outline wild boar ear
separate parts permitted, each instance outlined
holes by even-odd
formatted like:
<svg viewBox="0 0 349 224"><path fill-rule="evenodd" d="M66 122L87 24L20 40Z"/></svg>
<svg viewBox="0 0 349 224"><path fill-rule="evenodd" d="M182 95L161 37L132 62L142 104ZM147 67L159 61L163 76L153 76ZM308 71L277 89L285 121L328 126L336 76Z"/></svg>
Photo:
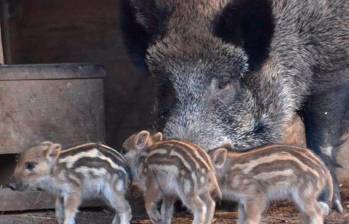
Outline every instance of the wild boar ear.
<svg viewBox="0 0 349 224"><path fill-rule="evenodd" d="M163 139L163 134L160 132L158 132L152 136L152 140L155 142L162 141Z"/></svg>
<svg viewBox="0 0 349 224"><path fill-rule="evenodd" d="M238 0L236 1L230 1L217 16L214 23L214 34L226 42L242 48L248 54L248 59L249 71L253 71L258 69L268 57L270 46L270 44L274 34L274 23L273 6L271 1L267 0L261 0L257 1L253 0Z"/></svg>
<svg viewBox="0 0 349 224"><path fill-rule="evenodd" d="M160 3L163 1L155 0L127 0L129 6L134 14L133 16L135 21L136 22L141 25L146 32L150 35L156 35L160 33L163 28L164 23L166 18L169 11L165 5L166 4Z"/></svg>
<svg viewBox="0 0 349 224"><path fill-rule="evenodd" d="M215 150L212 156L212 160L215 166L215 167L219 168L222 168L224 166L227 156L227 149L225 148L219 148Z"/></svg>
<svg viewBox="0 0 349 224"><path fill-rule="evenodd" d="M150 134L149 131L144 130L140 132L136 135L135 141L135 145L137 149L142 149L146 148L150 138Z"/></svg>
<svg viewBox="0 0 349 224"><path fill-rule="evenodd" d="M128 52L131 56L130 58L139 70L145 75L149 75L145 61L145 57L147 49L150 44L155 41L156 37L161 35L165 29L164 30L165 23L165 17L167 17L167 13L156 5L155 0L120 0L120 21L123 39L127 48Z"/></svg>
<svg viewBox="0 0 349 224"><path fill-rule="evenodd" d="M53 143L46 149L45 154L47 159L51 161L53 161L57 159L61 151L62 147L61 145L56 143Z"/></svg>

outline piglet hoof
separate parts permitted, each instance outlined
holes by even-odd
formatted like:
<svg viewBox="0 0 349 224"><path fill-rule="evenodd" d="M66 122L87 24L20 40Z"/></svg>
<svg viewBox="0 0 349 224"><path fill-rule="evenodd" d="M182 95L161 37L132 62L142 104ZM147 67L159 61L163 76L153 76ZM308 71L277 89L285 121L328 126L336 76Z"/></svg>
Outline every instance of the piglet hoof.
<svg viewBox="0 0 349 224"><path fill-rule="evenodd" d="M339 184L335 182L334 185L335 185L334 188L333 205L333 207L337 212L342 213L344 212L343 205L342 207L342 202L340 192L341 192Z"/></svg>
<svg viewBox="0 0 349 224"><path fill-rule="evenodd" d="M157 217L150 217L150 221L151 220L153 224L161 224L161 219Z"/></svg>
<svg viewBox="0 0 349 224"><path fill-rule="evenodd" d="M161 218L160 213L156 211L155 213L155 211L150 214L148 214L150 219L152 222L152 223L157 224L161 223Z"/></svg>
<svg viewBox="0 0 349 224"><path fill-rule="evenodd" d="M161 219L160 224L171 224L171 221L167 219Z"/></svg>
<svg viewBox="0 0 349 224"><path fill-rule="evenodd" d="M336 199L334 201L334 208L337 212L342 213L344 212L343 206L342 205L341 200L336 197L335 197Z"/></svg>
<svg viewBox="0 0 349 224"><path fill-rule="evenodd" d="M5 185L5 187L11 189L12 191L16 191L16 188L14 184L12 183L8 183L10 184Z"/></svg>

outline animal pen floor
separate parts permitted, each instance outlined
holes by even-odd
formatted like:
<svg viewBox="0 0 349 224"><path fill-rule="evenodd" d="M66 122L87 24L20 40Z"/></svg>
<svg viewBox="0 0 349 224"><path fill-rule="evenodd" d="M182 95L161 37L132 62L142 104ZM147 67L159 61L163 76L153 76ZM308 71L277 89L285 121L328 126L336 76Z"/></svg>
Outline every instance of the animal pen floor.
<svg viewBox="0 0 349 224"><path fill-rule="evenodd" d="M0 214L0 224L57 224L54 215L54 211L50 210L51 211L42 211L22 213ZM268 211L264 214L262 223L275 224L280 224L284 223L291 224L299 223L300 215L292 205L286 202L282 202L280 203L274 203ZM112 213L106 210L87 209L80 212L77 219L77 224L107 224L111 223L112 217ZM326 224L349 224L349 187L344 189L343 202L345 210L345 214L339 214L334 212L326 218ZM224 211L219 208L215 215L215 219L214 223L219 224L227 224L236 223L237 217L237 212L232 212ZM191 217L188 213L182 212L184 213L176 213L175 218L173 223L178 224L188 224L192 222ZM135 218L131 223L138 224L151 224L144 214Z"/></svg>

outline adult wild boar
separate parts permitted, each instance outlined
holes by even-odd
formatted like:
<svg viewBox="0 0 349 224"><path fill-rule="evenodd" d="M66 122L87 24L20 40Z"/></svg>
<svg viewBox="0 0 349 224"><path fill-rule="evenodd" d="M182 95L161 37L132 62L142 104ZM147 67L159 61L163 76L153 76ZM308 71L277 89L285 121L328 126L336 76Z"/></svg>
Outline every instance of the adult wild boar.
<svg viewBox="0 0 349 224"><path fill-rule="evenodd" d="M332 170L336 164L334 160L340 137L348 127L349 115L349 10L349 0L146 0L123 0L121 9L126 43L129 47L133 59L145 73L151 74L157 81L157 103L159 115L159 126L167 137L173 137L193 142L208 150L229 143L237 149L244 150L267 143L276 143L282 140L285 128L295 114L300 113L304 118L308 146L320 155ZM335 197L336 208L341 210L339 191L337 187Z"/></svg>

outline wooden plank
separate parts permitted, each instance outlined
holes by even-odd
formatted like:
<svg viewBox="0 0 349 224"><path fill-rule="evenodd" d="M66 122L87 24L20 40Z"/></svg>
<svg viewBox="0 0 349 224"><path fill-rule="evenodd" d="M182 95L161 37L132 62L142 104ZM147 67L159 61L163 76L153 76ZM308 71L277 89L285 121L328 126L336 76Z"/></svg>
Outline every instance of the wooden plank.
<svg viewBox="0 0 349 224"><path fill-rule="evenodd" d="M82 64L52 64L48 65L4 65L0 66L0 101L1 105L0 116L1 123L0 128L0 154L8 154L19 153L42 141L52 141L60 143L64 147L68 147L88 142L105 142L104 97L104 83L103 79L104 71L102 67Z"/></svg>
<svg viewBox="0 0 349 224"><path fill-rule="evenodd" d="M37 210L42 209L53 208L54 204L54 200L52 196L44 192L25 192L13 191L7 188L5 188L0 190L0 211L21 211L30 209L31 210Z"/></svg>

